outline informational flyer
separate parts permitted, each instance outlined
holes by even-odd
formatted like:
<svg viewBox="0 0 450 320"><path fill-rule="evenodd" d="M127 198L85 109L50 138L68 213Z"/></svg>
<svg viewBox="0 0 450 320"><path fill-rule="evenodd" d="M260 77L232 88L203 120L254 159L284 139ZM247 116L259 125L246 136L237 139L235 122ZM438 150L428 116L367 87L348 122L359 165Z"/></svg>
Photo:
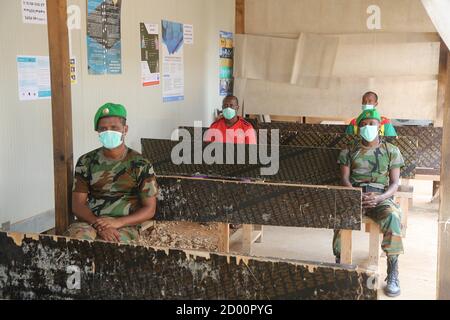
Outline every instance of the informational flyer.
<svg viewBox="0 0 450 320"><path fill-rule="evenodd" d="M46 0L22 0L22 15L23 23L32 24L47 24L47 19Z"/></svg>
<svg viewBox="0 0 450 320"><path fill-rule="evenodd" d="M146 87L151 86L160 85L160 60L159 29L159 25L157 24L140 23L141 52L141 71L142 85Z"/></svg>
<svg viewBox="0 0 450 320"><path fill-rule="evenodd" d="M47 99L51 99L51 88L50 65L48 56L18 56L17 59L19 98L20 101L26 101Z"/></svg>
<svg viewBox="0 0 450 320"><path fill-rule="evenodd" d="M184 24L184 44L189 45L193 45L194 43L194 26L190 24Z"/></svg>
<svg viewBox="0 0 450 320"><path fill-rule="evenodd" d="M95 75L114 74L122 74L121 41L121 8L122 0L88 0L87 31L88 65L89 74Z"/></svg>
<svg viewBox="0 0 450 320"><path fill-rule="evenodd" d="M163 44L162 48L163 56L163 103L184 100L184 32L183 25L184 24L162 20L162 38Z"/></svg>
<svg viewBox="0 0 450 320"><path fill-rule="evenodd" d="M233 95L233 76L234 58L234 54L233 33L221 31L220 34L220 95L222 96Z"/></svg>

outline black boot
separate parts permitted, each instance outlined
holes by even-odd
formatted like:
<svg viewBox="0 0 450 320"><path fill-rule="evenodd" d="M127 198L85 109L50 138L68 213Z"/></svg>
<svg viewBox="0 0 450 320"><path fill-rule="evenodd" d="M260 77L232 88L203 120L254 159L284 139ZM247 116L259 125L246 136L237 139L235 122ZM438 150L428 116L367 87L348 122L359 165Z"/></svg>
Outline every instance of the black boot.
<svg viewBox="0 0 450 320"><path fill-rule="evenodd" d="M398 256L388 256L387 261L387 275L386 282L387 280L387 285L384 290L386 295L390 297L395 297L399 296L401 292L400 289L399 273L398 268Z"/></svg>
<svg viewBox="0 0 450 320"><path fill-rule="evenodd" d="M335 256L335 258L336 264L340 264L341 259L340 256Z"/></svg>

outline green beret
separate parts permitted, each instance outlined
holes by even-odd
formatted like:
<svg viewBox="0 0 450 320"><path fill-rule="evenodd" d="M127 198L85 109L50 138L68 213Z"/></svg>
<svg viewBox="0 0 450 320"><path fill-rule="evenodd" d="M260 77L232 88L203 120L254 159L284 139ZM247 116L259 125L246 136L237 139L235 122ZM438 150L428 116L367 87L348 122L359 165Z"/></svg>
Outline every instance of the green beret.
<svg viewBox="0 0 450 320"><path fill-rule="evenodd" d="M380 113L375 109L371 109L373 110L368 110L363 112L358 118L357 121L357 125L359 126L361 122L362 121L368 119L375 119L381 122L381 118Z"/></svg>
<svg viewBox="0 0 450 320"><path fill-rule="evenodd" d="M118 117L122 118L126 120L127 118L127 112L124 106L120 104L108 103L106 103L98 110L95 116L94 123L94 127L97 132L98 128L98 123L100 119L107 117Z"/></svg>

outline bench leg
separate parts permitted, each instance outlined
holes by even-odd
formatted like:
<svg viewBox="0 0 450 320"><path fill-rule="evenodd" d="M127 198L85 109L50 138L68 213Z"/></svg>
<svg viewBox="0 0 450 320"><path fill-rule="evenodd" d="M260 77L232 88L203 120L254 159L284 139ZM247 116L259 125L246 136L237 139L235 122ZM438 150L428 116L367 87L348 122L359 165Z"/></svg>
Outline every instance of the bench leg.
<svg viewBox="0 0 450 320"><path fill-rule="evenodd" d="M250 255L251 253L252 240L253 230L253 225L249 225L245 224L243 225L242 236L242 253L246 255Z"/></svg>
<svg viewBox="0 0 450 320"><path fill-rule="evenodd" d="M230 236L229 235L230 228L228 223L219 223L218 226L218 251L222 253L229 253L230 249L230 239L229 241Z"/></svg>
<svg viewBox="0 0 450 320"><path fill-rule="evenodd" d="M411 179L402 179L402 183L401 184L402 186L406 186L406 187L411 185ZM409 198L408 201L410 207L413 207L413 198Z"/></svg>
<svg viewBox="0 0 450 320"><path fill-rule="evenodd" d="M440 194L440 182L438 181L433 181L433 193L432 202L438 200L439 200Z"/></svg>
<svg viewBox="0 0 450 320"><path fill-rule="evenodd" d="M368 265L369 269L373 270L377 272L378 272L379 261L380 255L380 250L381 246L380 241L380 228L378 224L374 223L370 223L369 245L369 258Z"/></svg>
<svg viewBox="0 0 450 320"><path fill-rule="evenodd" d="M402 212L402 217L401 221L402 227L402 236L405 237L406 237L406 231L408 224L409 205L409 199L407 198L399 198L399 204L401 208Z"/></svg>
<svg viewBox="0 0 450 320"><path fill-rule="evenodd" d="M254 228L255 231L259 232L259 236L256 238L255 243L262 243L263 241L263 226L261 225L255 225Z"/></svg>
<svg viewBox="0 0 450 320"><path fill-rule="evenodd" d="M352 263L352 230L341 230L341 264L351 265Z"/></svg>

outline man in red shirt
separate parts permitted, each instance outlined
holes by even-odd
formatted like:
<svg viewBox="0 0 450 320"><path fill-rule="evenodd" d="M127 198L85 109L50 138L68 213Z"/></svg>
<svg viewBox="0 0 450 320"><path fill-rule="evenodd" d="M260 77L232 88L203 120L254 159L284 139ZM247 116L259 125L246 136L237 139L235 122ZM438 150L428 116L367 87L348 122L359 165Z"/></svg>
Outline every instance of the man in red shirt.
<svg viewBox="0 0 450 320"><path fill-rule="evenodd" d="M239 107L238 97L232 96L227 96L223 101L222 109L223 113L223 117L214 122L206 133L204 141L208 142L231 143L238 144L257 144L256 132L251 124L238 115Z"/></svg>

